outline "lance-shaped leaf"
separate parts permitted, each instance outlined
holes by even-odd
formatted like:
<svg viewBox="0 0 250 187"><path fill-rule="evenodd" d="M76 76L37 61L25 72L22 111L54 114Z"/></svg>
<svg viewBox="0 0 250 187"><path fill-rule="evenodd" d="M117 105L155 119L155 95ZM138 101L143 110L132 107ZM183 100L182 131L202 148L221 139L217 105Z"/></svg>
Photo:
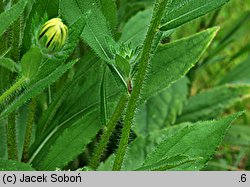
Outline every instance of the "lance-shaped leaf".
<svg viewBox="0 0 250 187"><path fill-rule="evenodd" d="M24 55L21 61L21 68L22 76L30 80L31 79L35 77L38 71L38 69L42 59L42 55L40 49L38 47L34 46Z"/></svg>
<svg viewBox="0 0 250 187"><path fill-rule="evenodd" d="M161 30L167 30L178 27L179 26L187 22L204 15L220 7L229 1L230 0L172 0L170 1L166 11L166 15L162 22Z"/></svg>
<svg viewBox="0 0 250 187"><path fill-rule="evenodd" d="M137 135L146 136L155 131L161 130L168 126L172 125L175 121L177 116L181 113L183 107L187 99L188 91L188 82L187 78L182 78L174 83L168 88L156 95L152 97L144 104L140 107L135 118L135 124L133 129Z"/></svg>
<svg viewBox="0 0 250 187"><path fill-rule="evenodd" d="M116 1L114 0L99 0L101 9L106 19L109 23L111 28L114 29L116 25L117 20Z"/></svg>
<svg viewBox="0 0 250 187"><path fill-rule="evenodd" d="M153 165L151 164L157 163L162 160L166 158L174 156L178 154L184 154L192 158L200 158L193 163L186 163L173 168L173 170L199 170L203 168L206 163L215 152L216 149L220 144L232 121L236 119L240 114L240 113L224 118L217 121L213 121L197 122L198 123L188 125L184 128L183 128L172 136L163 140L153 152L149 154L143 165L144 166Z"/></svg>
<svg viewBox="0 0 250 187"><path fill-rule="evenodd" d="M219 28L211 28L187 38L182 39L172 43L164 45L160 45L157 49L152 59L151 63L151 67L148 72L147 81L146 79L141 98L142 102L166 88L171 84L185 75L195 64L200 58L211 42L215 36Z"/></svg>
<svg viewBox="0 0 250 187"><path fill-rule="evenodd" d="M138 45L142 45L147 33L148 26L150 23L152 15L152 9L147 9L143 11L138 13L129 20L124 26L120 40L120 42L126 43L131 45L131 48L135 49ZM136 24L136 28L135 26Z"/></svg>
<svg viewBox="0 0 250 187"><path fill-rule="evenodd" d="M83 31L81 36L91 48L95 51L98 56L104 60L109 62L111 58L115 57L113 55L112 49L113 45L110 45L110 42L115 45L115 41L112 38L112 33L108 23L99 6L101 4L97 3L96 3L91 0L80 1L74 0L61 0L60 2L60 6L62 17L70 24L74 23L76 18L78 18L84 14L88 14L88 18L86 24L86 26ZM73 9L74 11L71 10Z"/></svg>
<svg viewBox="0 0 250 187"><path fill-rule="evenodd" d="M39 155L33 154L35 157L31 157L32 162L32 166L39 170L54 170L57 168L61 168L78 156L81 152L82 153L85 147L97 133L101 127L100 119L98 118L99 110L86 114L81 120L80 120L73 125L65 129L60 127L60 126L56 128L57 132L56 132L50 136L54 136L43 146L41 152L39 149Z"/></svg>
<svg viewBox="0 0 250 187"><path fill-rule="evenodd" d="M38 126L38 137L30 149L30 161L38 169L45 168L50 170L55 167L62 167L74 159L78 155L83 152L85 147L97 133L101 129L102 125L100 118L100 90L102 78L103 66L91 52L90 58L83 59L82 64L79 63L79 70L72 81L68 82L57 95L39 121ZM107 120L111 116L116 105L117 100L120 95L120 91L116 87L115 81L107 68L107 75L105 79L106 95L107 105L106 109L107 115ZM58 156L58 150L62 150L62 144L67 145L67 154L62 154ZM75 133L76 135L73 139L77 141L73 147L71 138L65 138L68 137L73 137ZM40 164L40 160L44 160L44 162Z"/></svg>

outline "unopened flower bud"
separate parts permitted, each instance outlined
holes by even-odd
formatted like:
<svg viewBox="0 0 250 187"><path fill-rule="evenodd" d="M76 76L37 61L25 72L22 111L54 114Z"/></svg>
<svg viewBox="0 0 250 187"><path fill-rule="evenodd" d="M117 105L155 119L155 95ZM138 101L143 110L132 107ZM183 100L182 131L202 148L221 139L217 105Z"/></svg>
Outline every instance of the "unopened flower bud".
<svg viewBox="0 0 250 187"><path fill-rule="evenodd" d="M55 50L61 49L65 42L67 38L68 33L68 29L66 25L64 24L60 18L55 18L51 19L44 24L41 30L39 35L39 39L42 39L42 41L45 41L45 44L48 49L53 50L57 49Z"/></svg>

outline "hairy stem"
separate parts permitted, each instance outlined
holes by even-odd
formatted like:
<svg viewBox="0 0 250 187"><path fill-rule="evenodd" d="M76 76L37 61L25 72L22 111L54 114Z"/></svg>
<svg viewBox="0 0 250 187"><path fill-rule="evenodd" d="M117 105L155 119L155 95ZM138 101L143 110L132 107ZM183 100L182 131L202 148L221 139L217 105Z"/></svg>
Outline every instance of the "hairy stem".
<svg viewBox="0 0 250 187"><path fill-rule="evenodd" d="M129 100L124 121L124 125L123 127L120 141L113 167L114 171L120 170L123 162L129 139L130 132L135 113L138 103L139 98L142 88L146 75L147 68L149 63L151 50L155 36L157 33L168 2L168 0L158 0L155 5L152 20L149 29L147 33L147 36L144 42L141 59L138 67L138 71L135 78L135 85L132 92L131 96Z"/></svg>
<svg viewBox="0 0 250 187"><path fill-rule="evenodd" d="M20 89L25 83L27 80L27 78L23 77L22 77L15 83L6 91L0 96L0 104L4 101L12 94L16 91Z"/></svg>
<svg viewBox="0 0 250 187"><path fill-rule="evenodd" d="M101 138L97 146L95 147L94 152L92 158L90 162L90 167L93 167L91 168L96 169L98 166L102 155L105 150L105 149L112 134L115 128L118 121L119 120L127 102L128 95L126 94L122 96L121 97L117 106L111 118L106 127L104 127L103 132L103 133L101 136Z"/></svg>
<svg viewBox="0 0 250 187"><path fill-rule="evenodd" d="M16 132L16 128L15 124L16 120L16 115L15 113L11 113L8 117L7 133L7 137L8 153L8 159L11 160L18 160L18 151L17 147Z"/></svg>
<svg viewBox="0 0 250 187"><path fill-rule="evenodd" d="M28 160L28 153L30 145L32 132L34 122L36 111L36 100L37 99L33 98L29 106L29 114L26 127L25 137L23 151L22 160L23 162L27 162Z"/></svg>

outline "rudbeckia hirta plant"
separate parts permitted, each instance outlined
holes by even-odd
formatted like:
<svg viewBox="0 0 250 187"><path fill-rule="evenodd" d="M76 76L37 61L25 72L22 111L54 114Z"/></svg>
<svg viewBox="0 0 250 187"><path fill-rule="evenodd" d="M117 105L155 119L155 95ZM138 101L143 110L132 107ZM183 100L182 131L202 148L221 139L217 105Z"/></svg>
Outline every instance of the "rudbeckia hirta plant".
<svg viewBox="0 0 250 187"><path fill-rule="evenodd" d="M228 0L49 0L0 0L0 170L78 170L148 171L171 170L246 170L250 169L250 59L249 53L250 45L249 29L250 25L250 1Z"/></svg>

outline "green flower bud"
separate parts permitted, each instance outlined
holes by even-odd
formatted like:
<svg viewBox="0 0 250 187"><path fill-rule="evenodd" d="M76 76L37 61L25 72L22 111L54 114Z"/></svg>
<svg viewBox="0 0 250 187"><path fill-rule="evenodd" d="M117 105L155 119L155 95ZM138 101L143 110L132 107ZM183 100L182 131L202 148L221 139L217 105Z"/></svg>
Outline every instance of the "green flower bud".
<svg viewBox="0 0 250 187"><path fill-rule="evenodd" d="M42 41L45 41L45 44L48 49L52 50L56 50L61 49L65 42L67 38L68 33L68 29L66 25L64 24L60 18L53 18L48 21L43 25L39 35L39 39L42 39Z"/></svg>

